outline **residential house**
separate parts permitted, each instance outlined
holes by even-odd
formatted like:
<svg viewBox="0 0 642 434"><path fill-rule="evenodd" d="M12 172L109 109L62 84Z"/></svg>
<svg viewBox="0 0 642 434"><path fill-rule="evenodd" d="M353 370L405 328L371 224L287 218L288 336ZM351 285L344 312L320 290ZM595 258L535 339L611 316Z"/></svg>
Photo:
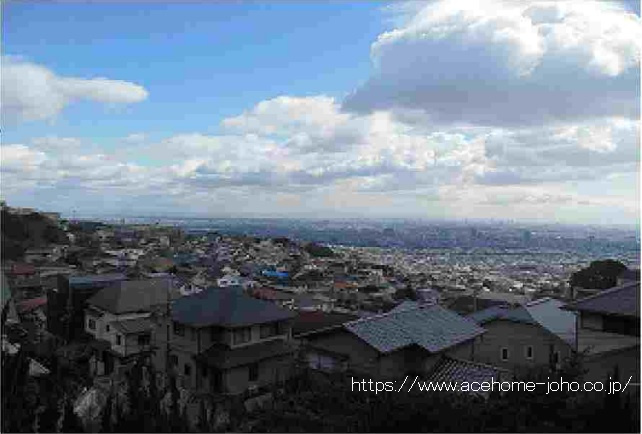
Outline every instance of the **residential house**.
<svg viewBox="0 0 642 434"><path fill-rule="evenodd" d="M101 290L87 300L85 312L85 332L94 337L91 342L93 353L90 362L90 370L95 375L108 375L126 365L132 357L152 350L152 342L151 335L153 327L151 316L154 311L167 309L170 301L179 297L178 291L174 289L170 279L162 278L120 281Z"/></svg>
<svg viewBox="0 0 642 434"><path fill-rule="evenodd" d="M575 315L562 309L564 303L558 300L547 298L516 307L494 306L467 316L486 329L486 333L479 339L475 354L475 360L512 371L517 375L525 375L558 367L571 356L575 346Z"/></svg>
<svg viewBox="0 0 642 434"><path fill-rule="evenodd" d="M270 302L251 298L239 288L210 288L200 293L180 298L172 304L171 317L160 318L155 325L154 340L159 349L154 358L155 365L162 373L172 369L180 378L181 386L196 393L233 395L259 389L264 386L284 380L289 376L294 348L291 337L291 320L295 314Z"/></svg>
<svg viewBox="0 0 642 434"><path fill-rule="evenodd" d="M628 380L631 375L633 383L640 383L640 282L635 282L609 289L595 295L567 304L564 308L577 313L577 351L585 355L584 366L588 370L587 377L595 381L605 381L610 376L614 376L617 372L621 380Z"/></svg>
<svg viewBox="0 0 642 434"><path fill-rule="evenodd" d="M58 275L58 283L56 288L47 288L47 331L66 340L73 340L84 334L85 324L84 316L85 302L99 291L117 282L126 280L126 276L122 274L105 274L101 275L75 276Z"/></svg>
<svg viewBox="0 0 642 434"><path fill-rule="evenodd" d="M306 334L304 338L306 356L310 367L323 370L347 370L371 377L386 378L403 376L408 373L415 373L425 375L445 356L466 360L473 360L475 352L475 341L485 331L472 321L438 305L417 305L409 308L398 308L384 314L375 315Z"/></svg>

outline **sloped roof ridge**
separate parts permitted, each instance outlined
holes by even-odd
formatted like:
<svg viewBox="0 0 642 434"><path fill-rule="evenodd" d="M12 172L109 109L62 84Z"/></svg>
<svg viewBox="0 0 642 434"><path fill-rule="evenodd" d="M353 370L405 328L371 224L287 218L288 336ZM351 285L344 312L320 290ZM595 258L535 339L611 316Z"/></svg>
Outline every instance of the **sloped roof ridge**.
<svg viewBox="0 0 642 434"><path fill-rule="evenodd" d="M639 287L641 282L632 282L626 284L606 289L596 294L573 301L567 304L567 306L570 306L587 301L588 301L615 293L619 291L633 287Z"/></svg>
<svg viewBox="0 0 642 434"><path fill-rule="evenodd" d="M404 313L411 311L433 307L439 306L437 305L419 305L414 307L410 307L398 310L393 309L387 312L366 317L358 319L344 323L344 325L353 324L357 324L361 322L366 322L372 320L383 318L397 314ZM440 306L442 309L446 309Z"/></svg>

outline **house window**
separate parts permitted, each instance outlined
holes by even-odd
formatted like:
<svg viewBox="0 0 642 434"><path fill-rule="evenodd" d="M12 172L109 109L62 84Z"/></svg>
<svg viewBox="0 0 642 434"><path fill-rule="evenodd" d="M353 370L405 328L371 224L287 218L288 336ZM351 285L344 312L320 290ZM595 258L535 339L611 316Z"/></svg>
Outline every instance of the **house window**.
<svg viewBox="0 0 642 434"><path fill-rule="evenodd" d="M249 371L248 378L250 382L254 382L258 380L259 372L258 365L259 364L256 363L249 365L248 370Z"/></svg>
<svg viewBox="0 0 642 434"><path fill-rule="evenodd" d="M184 336L185 334L185 328L182 324L175 322L173 324L174 334L180 336Z"/></svg>
<svg viewBox="0 0 642 434"><path fill-rule="evenodd" d="M279 334L279 324L277 323L271 323L267 324L264 324L260 326L260 335L261 339L271 337Z"/></svg>
<svg viewBox="0 0 642 434"><path fill-rule="evenodd" d="M508 348L504 347L502 347L500 351L500 357L502 361L507 361L509 358L509 352Z"/></svg>
<svg viewBox="0 0 642 434"><path fill-rule="evenodd" d="M251 329L248 327L244 328L234 330L233 335L233 342L235 345L249 342L251 339Z"/></svg>
<svg viewBox="0 0 642 434"><path fill-rule="evenodd" d="M118 345L122 345L122 336L120 335L116 335L116 344Z"/></svg>
<svg viewBox="0 0 642 434"><path fill-rule="evenodd" d="M528 359L533 359L533 347L531 346L526 346L525 349L525 357Z"/></svg>
<svg viewBox="0 0 642 434"><path fill-rule="evenodd" d="M151 340L151 336L149 333L145 333L145 334L138 335L138 345L142 346L146 346L150 344Z"/></svg>
<svg viewBox="0 0 642 434"><path fill-rule="evenodd" d="M88 318L88 328L91 330L95 330L96 328L96 324L95 320L90 318L89 320Z"/></svg>
<svg viewBox="0 0 642 434"><path fill-rule="evenodd" d="M191 376L191 365L190 365L186 363L184 366L184 375L187 376Z"/></svg>

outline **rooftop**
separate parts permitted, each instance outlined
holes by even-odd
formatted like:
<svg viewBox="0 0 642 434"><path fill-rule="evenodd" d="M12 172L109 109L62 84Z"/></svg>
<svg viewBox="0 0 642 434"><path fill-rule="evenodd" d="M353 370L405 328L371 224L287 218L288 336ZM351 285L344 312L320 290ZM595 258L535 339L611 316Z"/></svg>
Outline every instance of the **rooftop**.
<svg viewBox="0 0 642 434"><path fill-rule="evenodd" d="M121 281L102 289L87 301L88 305L116 314L120 314L134 312L146 311L153 307L167 302L168 297L175 298L178 296L178 292L172 290L172 285L170 279L155 278L142 280Z"/></svg>
<svg viewBox="0 0 642 434"><path fill-rule="evenodd" d="M125 334L136 334L148 332L152 329L152 324L151 319L146 317L147 318L136 318L128 320L120 321L116 321L111 323L112 326L119 331Z"/></svg>
<svg viewBox="0 0 642 434"><path fill-rule="evenodd" d="M300 311L294 320L292 328L292 332L294 336L300 336L308 333L342 325L343 324L358 319L358 317L352 314L336 313L328 313L321 311L314 311L308 312L304 311Z"/></svg>
<svg viewBox="0 0 642 434"><path fill-rule="evenodd" d="M475 322L437 305L431 305L391 312L358 320L345 324L345 328L382 353L386 353L412 345L417 345L431 352L438 352L469 340L484 333L484 329L478 326Z"/></svg>
<svg viewBox="0 0 642 434"><path fill-rule="evenodd" d="M88 287L104 285L109 284L113 282L125 280L128 278L123 274L119 273L111 273L109 274L88 275L84 276L70 276L68 279L70 287Z"/></svg>
<svg viewBox="0 0 642 434"><path fill-rule="evenodd" d="M215 344L207 350L196 357L206 362L210 366L220 369L228 369L238 366L247 365L259 361L292 353L295 349L287 342L279 339L242 347L235 349L231 349L224 345L220 344Z"/></svg>
<svg viewBox="0 0 642 434"><path fill-rule="evenodd" d="M182 297L174 302L172 308L172 318L177 322L198 327L214 325L229 327L238 327L282 320L293 318L295 314L288 310L281 308L270 302L253 298L244 293L238 288L233 287L221 288L214 287L193 295Z"/></svg>
<svg viewBox="0 0 642 434"><path fill-rule="evenodd" d="M584 298L566 305L565 309L583 312L591 312L605 314L639 318L640 316L640 282L635 282L605 290L595 295Z"/></svg>
<svg viewBox="0 0 642 434"><path fill-rule="evenodd" d="M499 381L508 372L492 366L471 361L456 359L448 357L444 357L434 366L429 375L429 381L436 382L468 382L469 384L473 382L487 382L491 380L495 380Z"/></svg>

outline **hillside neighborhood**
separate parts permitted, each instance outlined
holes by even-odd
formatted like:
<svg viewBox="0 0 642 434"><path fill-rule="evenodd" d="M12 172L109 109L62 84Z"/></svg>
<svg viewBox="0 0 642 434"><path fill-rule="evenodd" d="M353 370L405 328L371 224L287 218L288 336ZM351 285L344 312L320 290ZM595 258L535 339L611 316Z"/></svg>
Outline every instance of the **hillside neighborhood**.
<svg viewBox="0 0 642 434"><path fill-rule="evenodd" d="M51 229L65 234L66 242L29 247L18 257L2 261L3 357L28 356L28 376L35 382L45 382L60 366L73 367L75 383L65 397L84 429L92 431L114 396L125 393L132 370L145 366L145 377L159 390L176 390L175 404L187 425L195 429L203 413L213 426L226 426L235 405L243 405L245 411L263 408L304 369L324 376L341 372L365 378L398 379L411 374L428 381L474 381L518 379L562 369L582 354L583 378L595 381L619 377L639 384L640 269L621 269L607 289L579 288L554 295L486 291L455 291L417 286L416 277L393 266L317 244L296 242L286 238L264 239L208 233L194 236L172 227L113 225L80 221L71 222L46 214ZM34 428L46 414L44 406L34 407ZM6 208L14 217L24 212Z"/></svg>

